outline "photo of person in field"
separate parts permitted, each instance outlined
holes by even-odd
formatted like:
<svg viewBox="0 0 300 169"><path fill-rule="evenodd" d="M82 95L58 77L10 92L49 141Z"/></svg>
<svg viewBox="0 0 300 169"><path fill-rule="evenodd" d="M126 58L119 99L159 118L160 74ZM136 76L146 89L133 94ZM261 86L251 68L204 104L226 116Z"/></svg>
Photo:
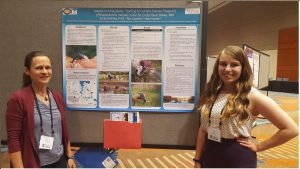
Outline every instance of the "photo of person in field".
<svg viewBox="0 0 300 169"><path fill-rule="evenodd" d="M134 60L132 61L131 70L131 74L132 82L155 83L161 83L161 73L162 61L160 60Z"/></svg>

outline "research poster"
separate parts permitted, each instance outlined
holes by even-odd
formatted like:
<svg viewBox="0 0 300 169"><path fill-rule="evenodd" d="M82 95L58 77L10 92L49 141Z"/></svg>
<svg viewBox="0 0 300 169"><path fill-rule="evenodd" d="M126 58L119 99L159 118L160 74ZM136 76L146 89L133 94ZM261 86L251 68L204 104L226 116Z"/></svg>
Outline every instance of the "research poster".
<svg viewBox="0 0 300 169"><path fill-rule="evenodd" d="M244 50L248 58L253 74L253 86L257 88L258 88L259 82L259 70L260 62L259 64L260 58L260 53L245 45L244 48Z"/></svg>
<svg viewBox="0 0 300 169"><path fill-rule="evenodd" d="M179 112L193 112L196 108L198 88L199 68L200 35L201 29L200 20L201 12L200 8L111 8L62 8L62 25L63 89L64 99L68 110L131 111Z"/></svg>

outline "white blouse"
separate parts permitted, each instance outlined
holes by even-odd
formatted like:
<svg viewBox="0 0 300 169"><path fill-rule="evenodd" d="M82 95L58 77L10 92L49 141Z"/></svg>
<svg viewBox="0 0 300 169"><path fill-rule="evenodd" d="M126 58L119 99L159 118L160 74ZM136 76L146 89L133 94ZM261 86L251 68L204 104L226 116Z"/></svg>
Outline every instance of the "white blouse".
<svg viewBox="0 0 300 169"><path fill-rule="evenodd" d="M231 117L223 119L220 125L220 114L225 105L226 105L229 94L221 93L220 93L214 104L211 112L210 123L209 125L209 122L208 115L204 116L203 113L205 106L202 107L201 112L201 127L203 127L207 132L208 125L215 128L221 126L220 127L221 133L221 137L224 138L231 139L239 137L250 137L251 135L251 131L253 127L253 124L256 118L257 117L250 114L249 115L250 118L245 121L244 123L240 124L239 123L239 118L237 117ZM254 91L258 91L254 88L252 88L250 92L251 95Z"/></svg>

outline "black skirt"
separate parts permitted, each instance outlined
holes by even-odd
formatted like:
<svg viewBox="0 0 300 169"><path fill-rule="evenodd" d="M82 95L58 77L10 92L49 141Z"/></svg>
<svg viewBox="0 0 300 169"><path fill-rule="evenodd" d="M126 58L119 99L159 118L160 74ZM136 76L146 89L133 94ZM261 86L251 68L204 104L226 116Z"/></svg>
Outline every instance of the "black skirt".
<svg viewBox="0 0 300 169"><path fill-rule="evenodd" d="M203 151L201 159L201 167L204 168L257 168L257 159L256 152L253 151L246 147L242 146L238 143L236 139L226 139L222 138L222 142L221 143L210 140L206 138L206 140Z"/></svg>

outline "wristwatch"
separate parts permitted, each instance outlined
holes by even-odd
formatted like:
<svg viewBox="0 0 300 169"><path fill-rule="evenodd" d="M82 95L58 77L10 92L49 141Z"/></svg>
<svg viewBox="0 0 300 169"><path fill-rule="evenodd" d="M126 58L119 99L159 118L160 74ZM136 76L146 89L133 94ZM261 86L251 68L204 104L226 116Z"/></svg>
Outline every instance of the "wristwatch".
<svg viewBox="0 0 300 169"><path fill-rule="evenodd" d="M201 162L200 159L197 159L193 158L193 161L196 163L200 163Z"/></svg>

